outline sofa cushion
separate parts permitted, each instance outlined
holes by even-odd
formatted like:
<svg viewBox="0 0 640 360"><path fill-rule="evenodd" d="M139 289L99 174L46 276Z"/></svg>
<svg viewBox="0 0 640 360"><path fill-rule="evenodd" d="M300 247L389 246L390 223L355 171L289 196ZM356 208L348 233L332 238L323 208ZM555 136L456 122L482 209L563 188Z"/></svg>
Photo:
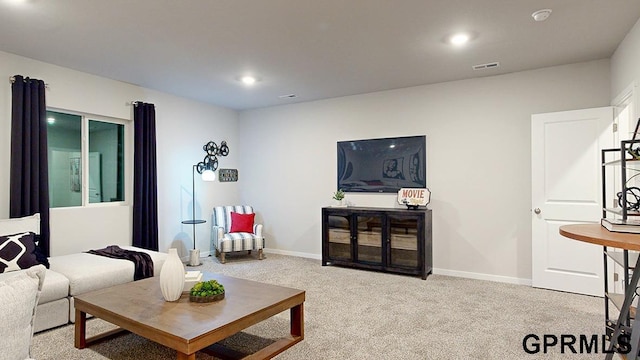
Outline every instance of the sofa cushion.
<svg viewBox="0 0 640 360"><path fill-rule="evenodd" d="M51 270L47 269L45 278L42 290L40 297L39 304L44 304L49 302L67 297L69 293L69 282L68 278L61 274Z"/></svg>
<svg viewBox="0 0 640 360"><path fill-rule="evenodd" d="M245 250L260 249L264 249L264 238L256 235L252 233L242 232L232 233L224 234L223 238L219 243L219 251L226 252L240 251Z"/></svg>
<svg viewBox="0 0 640 360"><path fill-rule="evenodd" d="M69 292L69 280L63 275L51 270L47 269L39 300L39 304L43 304L52 301L68 297ZM22 272L20 271L12 271L14 272L0 273L0 281L2 281L18 275Z"/></svg>
<svg viewBox="0 0 640 360"><path fill-rule="evenodd" d="M79 294L116 285L133 281L134 277L134 263L128 260L108 258L103 256L85 253L77 253L68 255L56 256L49 258L52 270L65 276L69 281L69 295L73 296ZM149 254L154 264L154 276L158 276L168 254L143 249L131 246L120 246L124 249L144 252Z"/></svg>
<svg viewBox="0 0 640 360"><path fill-rule="evenodd" d="M38 305L36 311L37 315L34 324L34 332L38 332L62 325L65 325L69 323L69 297L64 297L64 298Z"/></svg>
<svg viewBox="0 0 640 360"><path fill-rule="evenodd" d="M37 266L23 271L19 271L17 275L8 277L0 282L0 320L0 339L2 339L2 357L8 359L25 359L30 357L30 350L34 327L34 321L38 299L45 275L45 270L44 266Z"/></svg>
<svg viewBox="0 0 640 360"><path fill-rule="evenodd" d="M30 268L31 267L39 263L34 252L36 247L35 242L35 233L31 232L23 232L21 233L5 235L0 235L0 272L7 272Z"/></svg>
<svg viewBox="0 0 640 360"><path fill-rule="evenodd" d="M40 234L40 214L36 212L36 214L19 218L0 219L0 235L4 235L17 233L24 232L32 232L36 234Z"/></svg>
<svg viewBox="0 0 640 360"><path fill-rule="evenodd" d="M87 292L133 281L134 270L134 266L132 262L126 260L114 259L86 253L77 253L68 255L56 256L49 258L50 269L63 275L69 279L69 295L73 296Z"/></svg>

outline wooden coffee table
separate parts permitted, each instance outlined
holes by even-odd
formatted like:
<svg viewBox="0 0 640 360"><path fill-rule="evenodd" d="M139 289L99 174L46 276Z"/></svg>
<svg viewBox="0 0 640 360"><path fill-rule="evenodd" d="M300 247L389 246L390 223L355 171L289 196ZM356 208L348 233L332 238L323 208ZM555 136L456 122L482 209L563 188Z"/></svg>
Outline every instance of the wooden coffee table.
<svg viewBox="0 0 640 360"><path fill-rule="evenodd" d="M220 355L222 348L214 344L242 330L288 309L290 310L290 334L279 339L257 352L245 357L245 359L269 359L304 339L304 321L303 306L306 291L235 278L217 274L203 273L204 280L215 279L225 286L225 299L212 303L191 303L186 293L177 302L165 302L162 296L158 277L150 278L82 294L75 297L75 347L81 349L94 342L108 338L125 331L134 333L165 346L177 350L177 359L186 359L195 360L195 352L202 350L213 355ZM87 313L118 326L120 328L86 339L86 317Z"/></svg>

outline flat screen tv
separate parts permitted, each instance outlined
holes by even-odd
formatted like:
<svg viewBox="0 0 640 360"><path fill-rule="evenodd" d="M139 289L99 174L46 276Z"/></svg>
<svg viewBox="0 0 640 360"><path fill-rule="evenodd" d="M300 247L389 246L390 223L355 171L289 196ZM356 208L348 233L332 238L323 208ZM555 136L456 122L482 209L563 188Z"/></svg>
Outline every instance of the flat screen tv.
<svg viewBox="0 0 640 360"><path fill-rule="evenodd" d="M345 141L337 142L337 188L347 192L395 193L401 188L426 188L426 136L417 136Z"/></svg>

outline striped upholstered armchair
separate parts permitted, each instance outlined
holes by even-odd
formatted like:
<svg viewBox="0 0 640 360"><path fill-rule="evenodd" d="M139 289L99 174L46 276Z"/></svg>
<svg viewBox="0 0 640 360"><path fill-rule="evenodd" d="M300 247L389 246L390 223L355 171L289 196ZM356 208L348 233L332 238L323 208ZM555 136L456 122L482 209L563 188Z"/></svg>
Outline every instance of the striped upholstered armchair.
<svg viewBox="0 0 640 360"><path fill-rule="evenodd" d="M261 261L263 257L264 239L262 235L263 224L256 224L254 220L255 214L251 206L219 206L213 208L211 234L212 240L211 244L216 256L220 256L220 263L226 263L225 254L230 252L247 251L250 255L252 250L258 250L258 257Z"/></svg>

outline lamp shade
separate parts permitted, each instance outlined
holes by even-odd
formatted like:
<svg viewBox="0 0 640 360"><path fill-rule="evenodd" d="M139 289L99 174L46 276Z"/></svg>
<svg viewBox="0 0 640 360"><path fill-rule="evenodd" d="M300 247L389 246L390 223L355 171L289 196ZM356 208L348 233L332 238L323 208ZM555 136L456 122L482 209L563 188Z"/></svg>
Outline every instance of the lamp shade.
<svg viewBox="0 0 640 360"><path fill-rule="evenodd" d="M215 173L214 171L210 169L207 169L202 172L202 180L205 181L215 181Z"/></svg>

